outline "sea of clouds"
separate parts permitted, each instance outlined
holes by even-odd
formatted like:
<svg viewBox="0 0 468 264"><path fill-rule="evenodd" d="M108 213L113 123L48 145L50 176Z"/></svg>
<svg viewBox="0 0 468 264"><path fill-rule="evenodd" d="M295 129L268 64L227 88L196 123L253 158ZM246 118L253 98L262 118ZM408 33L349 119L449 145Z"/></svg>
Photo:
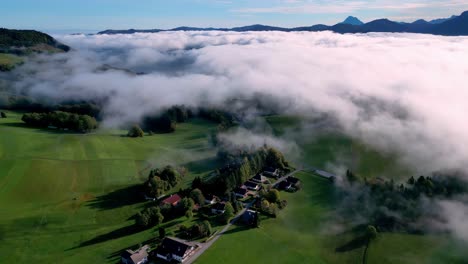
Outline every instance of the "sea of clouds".
<svg viewBox="0 0 468 264"><path fill-rule="evenodd" d="M397 153L401 162L427 172L448 169L456 169L468 172L468 124L466 115L468 111L468 37L446 37L418 34L366 34L344 35L327 32L241 32L164 32L152 34L113 35L76 35L56 36L63 42L73 48L72 52L34 60L17 69L19 76L15 86L18 91L40 98L54 101L105 98L107 102L104 109L104 126L116 126L140 120L144 115L175 104L183 104L192 106L211 105L231 107L225 103L227 98L256 96L265 94L289 103L287 112L305 115L313 111L333 116L345 133L366 143L383 152ZM441 203L442 210L460 212L453 220L462 229L466 227L468 209L456 210L464 203ZM230 137L258 142L275 141L268 137L259 138L242 129L239 134ZM134 72L118 70L99 70L104 64Z"/></svg>
<svg viewBox="0 0 468 264"><path fill-rule="evenodd" d="M311 110L329 114L336 118L346 133L384 151L398 152L403 162L424 167L427 171L445 169L464 169L468 156L468 126L466 115L468 111L468 37L445 37L417 34L382 34L341 35L328 32L311 33L257 32L164 32L152 34L115 35L74 35L58 36L59 40L71 46L74 51L23 65L18 72L26 72L15 85L18 90L39 97L55 100L107 98L104 111L106 127L138 121L143 115L174 104L183 104L195 106L211 104L225 106L226 98L256 96L261 92L291 103L288 111L295 113L306 113ZM118 70L97 71L102 64L146 74L137 75Z"/></svg>

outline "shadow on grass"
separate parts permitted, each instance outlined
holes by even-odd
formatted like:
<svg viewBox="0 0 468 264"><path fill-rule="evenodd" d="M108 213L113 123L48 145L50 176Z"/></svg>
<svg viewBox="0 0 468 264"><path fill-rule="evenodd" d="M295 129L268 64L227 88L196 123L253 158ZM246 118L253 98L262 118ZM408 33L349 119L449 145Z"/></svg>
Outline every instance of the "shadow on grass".
<svg viewBox="0 0 468 264"><path fill-rule="evenodd" d="M253 228L252 227L244 225L236 225L235 227L224 232L223 235L233 234L236 233L249 230Z"/></svg>
<svg viewBox="0 0 468 264"><path fill-rule="evenodd" d="M123 227L105 234L100 235L95 237L95 238L89 240L81 243L77 246L69 249L70 250L93 245L97 244L111 240L117 239L130 235L140 232L145 230L135 225L131 225L129 226Z"/></svg>
<svg viewBox="0 0 468 264"><path fill-rule="evenodd" d="M366 236L360 236L356 238L339 247L334 250L337 252L345 252L357 249L366 246L368 242L368 237Z"/></svg>
<svg viewBox="0 0 468 264"><path fill-rule="evenodd" d="M216 157L209 157L211 158L207 158L190 162L182 165L185 167L192 173L195 174L200 174L205 172L214 170L219 167L219 163Z"/></svg>
<svg viewBox="0 0 468 264"><path fill-rule="evenodd" d="M67 130L55 129L39 127L30 126L24 123L14 122L10 122L12 123L1 123L0 125L3 126L18 128L24 128L38 131L50 134L55 134L74 135L85 135L94 134L92 133L83 133L71 130Z"/></svg>
<svg viewBox="0 0 468 264"><path fill-rule="evenodd" d="M97 209L104 210L108 210L118 208L124 206L133 205L138 203L145 202L141 190L141 185L135 185L112 191L107 194L96 197L94 200L90 201L87 205L92 208Z"/></svg>

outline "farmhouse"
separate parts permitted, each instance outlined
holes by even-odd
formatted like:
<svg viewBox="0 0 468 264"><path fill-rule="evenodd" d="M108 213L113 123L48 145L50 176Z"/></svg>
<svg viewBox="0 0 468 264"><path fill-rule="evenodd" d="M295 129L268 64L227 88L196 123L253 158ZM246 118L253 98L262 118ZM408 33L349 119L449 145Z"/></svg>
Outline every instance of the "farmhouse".
<svg viewBox="0 0 468 264"><path fill-rule="evenodd" d="M286 181L281 181L277 186L278 189L281 190L289 190L291 189L293 184L292 183L285 180Z"/></svg>
<svg viewBox="0 0 468 264"><path fill-rule="evenodd" d="M205 203L209 205L215 204L219 199L217 196L213 195L207 195L205 198Z"/></svg>
<svg viewBox="0 0 468 264"><path fill-rule="evenodd" d="M259 173L257 174L253 177L252 176L251 181L255 182L260 184L265 182L265 180L266 180L264 176L261 176L263 175Z"/></svg>
<svg viewBox="0 0 468 264"><path fill-rule="evenodd" d="M300 180L298 178L291 176L290 176L286 178L286 181L294 185L298 183Z"/></svg>
<svg viewBox="0 0 468 264"><path fill-rule="evenodd" d="M243 188L236 188L234 191L234 192L236 196L236 197L240 198L244 198L246 197L248 192L247 189Z"/></svg>
<svg viewBox="0 0 468 264"><path fill-rule="evenodd" d="M258 191L260 188L260 186L256 183L249 181L248 181L244 183L244 186L248 188L247 189L255 191Z"/></svg>
<svg viewBox="0 0 468 264"><path fill-rule="evenodd" d="M314 173L322 177L332 180L336 178L336 175L333 174L322 170L315 170Z"/></svg>
<svg viewBox="0 0 468 264"><path fill-rule="evenodd" d="M271 167L266 167L264 170L263 174L267 176L273 177L275 178L279 177L279 170Z"/></svg>
<svg viewBox="0 0 468 264"><path fill-rule="evenodd" d="M256 211L248 209L249 210L246 210L242 216L242 221L247 225L253 225L255 223L256 219L257 216L258 218L258 215Z"/></svg>
<svg viewBox="0 0 468 264"><path fill-rule="evenodd" d="M161 205L170 205L175 206L181 201L181 197L177 194L175 194L168 197L161 202Z"/></svg>
<svg viewBox="0 0 468 264"><path fill-rule="evenodd" d="M189 243L173 238L165 237L160 246L156 249L156 254L158 258L165 260L169 262L174 260L181 263L185 261L194 251L195 247Z"/></svg>
<svg viewBox="0 0 468 264"><path fill-rule="evenodd" d="M226 204L224 203L217 203L212 206L211 210L213 214L223 214L225 212L225 208Z"/></svg>
<svg viewBox="0 0 468 264"><path fill-rule="evenodd" d="M125 251L121 256L121 262L125 264L143 264L148 262L148 251L149 247L150 246L146 245L142 247L137 251L129 250Z"/></svg>

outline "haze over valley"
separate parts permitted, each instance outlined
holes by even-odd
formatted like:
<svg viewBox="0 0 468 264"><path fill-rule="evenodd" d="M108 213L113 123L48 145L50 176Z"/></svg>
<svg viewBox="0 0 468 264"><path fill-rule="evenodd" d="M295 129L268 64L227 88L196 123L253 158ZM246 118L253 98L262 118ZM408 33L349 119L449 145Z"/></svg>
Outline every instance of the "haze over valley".
<svg viewBox="0 0 468 264"><path fill-rule="evenodd" d="M352 263L465 263L468 259L465 249L468 242L468 127L465 116L467 111L468 50L467 13L457 9L454 16L430 13L423 3L411 7L417 16L431 19L401 22L397 14L387 20L367 18L365 24L358 19L362 8L357 2L355 12L342 22L327 27L263 26L176 27L170 30L101 30L95 34L46 34L39 31L0 29L0 250L6 261L78 263L86 262L111 263ZM277 9L242 9L242 13L269 14ZM446 9L464 5L447 1ZM288 5L299 6L303 1L288 1ZM376 16L394 14L376 12Z"/></svg>

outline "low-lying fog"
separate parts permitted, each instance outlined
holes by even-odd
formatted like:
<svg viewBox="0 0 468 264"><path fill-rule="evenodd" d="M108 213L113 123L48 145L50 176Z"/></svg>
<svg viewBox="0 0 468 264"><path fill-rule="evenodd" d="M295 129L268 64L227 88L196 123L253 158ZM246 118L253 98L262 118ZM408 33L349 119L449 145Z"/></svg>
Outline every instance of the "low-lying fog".
<svg viewBox="0 0 468 264"><path fill-rule="evenodd" d="M53 59L37 59L15 70L22 76L15 86L16 90L53 101L104 98L108 100L104 110L104 126L115 126L140 120L143 115L174 104L182 104L194 106L210 104L230 108L225 103L227 98L256 96L263 94L273 97L289 106L285 112L307 116L311 112L324 113L335 118L345 133L366 143L383 152L397 153L401 162L424 171L456 169L468 172L468 124L466 114L468 110L468 37L447 37L413 34L383 34L343 35L328 32L312 33L248 32L243 33L225 32L165 32L153 34L114 35L76 35L58 36L59 40L73 47L73 51L66 54L53 55ZM468 211L465 202L441 203L441 210L452 216L448 220L456 232L466 238ZM237 133L226 135L232 140L252 142L266 142L296 147L294 143L283 142L269 136L262 136L242 129ZM115 69L102 70L102 64L132 72Z"/></svg>

